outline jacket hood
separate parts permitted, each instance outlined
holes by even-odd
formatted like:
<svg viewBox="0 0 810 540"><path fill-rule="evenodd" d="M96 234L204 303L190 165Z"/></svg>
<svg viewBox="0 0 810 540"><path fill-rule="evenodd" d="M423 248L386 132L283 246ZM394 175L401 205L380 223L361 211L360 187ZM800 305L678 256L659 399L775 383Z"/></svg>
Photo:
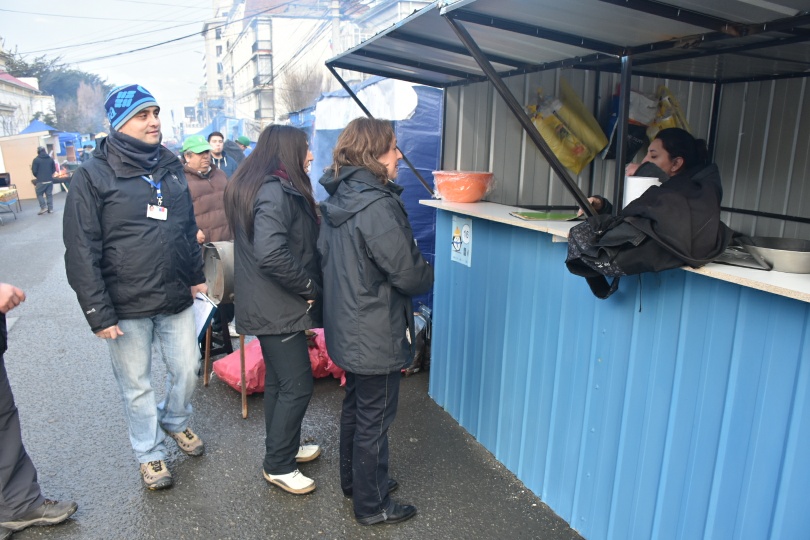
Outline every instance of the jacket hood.
<svg viewBox="0 0 810 540"><path fill-rule="evenodd" d="M368 170L362 167L347 166L341 168L336 178L330 169L322 176L319 182L326 190L330 194L329 198L320 204L321 214L328 224L335 227L339 226L343 223L375 201L384 197L400 194L404 189L394 182L380 183L379 179Z"/></svg>

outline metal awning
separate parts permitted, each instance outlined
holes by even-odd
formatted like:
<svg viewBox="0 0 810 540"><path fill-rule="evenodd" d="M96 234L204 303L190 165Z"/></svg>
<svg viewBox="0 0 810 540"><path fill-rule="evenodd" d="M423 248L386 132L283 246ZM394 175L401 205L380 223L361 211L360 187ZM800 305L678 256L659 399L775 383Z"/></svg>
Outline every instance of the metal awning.
<svg viewBox="0 0 810 540"><path fill-rule="evenodd" d="M444 19L452 19L462 24L501 77L562 67L621 72L621 56L632 56L632 74L718 83L800 76L810 73L810 0L669 0L665 3L648 0L461 0L456 2L437 1L354 48L328 61L329 66L390 77L437 87L445 87L486 80L484 73Z"/></svg>
<svg viewBox="0 0 810 540"><path fill-rule="evenodd" d="M810 0L669 0L665 2L648 0L439 0L326 63L328 68L369 117L369 113L335 69L352 70L442 88L489 80L530 138L579 205L589 215L596 214L586 197L543 139L504 81L505 77L559 68L586 69L620 73L622 93L619 104L616 140L625 142L631 75L698 81L712 84L810 76ZM614 195L622 201L625 143L617 148Z"/></svg>

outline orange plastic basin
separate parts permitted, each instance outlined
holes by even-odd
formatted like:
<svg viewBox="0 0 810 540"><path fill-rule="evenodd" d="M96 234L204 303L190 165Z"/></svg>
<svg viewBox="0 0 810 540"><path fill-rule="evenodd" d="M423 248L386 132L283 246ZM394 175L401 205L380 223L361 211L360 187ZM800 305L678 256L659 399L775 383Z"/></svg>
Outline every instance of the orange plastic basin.
<svg viewBox="0 0 810 540"><path fill-rule="evenodd" d="M433 171L436 189L443 200L450 202L456 202L467 203L476 202L482 199L486 193L492 181L493 173L487 172L455 171Z"/></svg>

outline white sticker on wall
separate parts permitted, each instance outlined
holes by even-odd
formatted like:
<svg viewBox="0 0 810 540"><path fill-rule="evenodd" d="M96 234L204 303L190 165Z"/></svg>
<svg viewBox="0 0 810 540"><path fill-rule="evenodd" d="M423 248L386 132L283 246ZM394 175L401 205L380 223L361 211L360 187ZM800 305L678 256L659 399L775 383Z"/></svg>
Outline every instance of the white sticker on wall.
<svg viewBox="0 0 810 540"><path fill-rule="evenodd" d="M472 220L469 218L463 218L453 215L452 221L451 260L465 265L471 267L472 235Z"/></svg>

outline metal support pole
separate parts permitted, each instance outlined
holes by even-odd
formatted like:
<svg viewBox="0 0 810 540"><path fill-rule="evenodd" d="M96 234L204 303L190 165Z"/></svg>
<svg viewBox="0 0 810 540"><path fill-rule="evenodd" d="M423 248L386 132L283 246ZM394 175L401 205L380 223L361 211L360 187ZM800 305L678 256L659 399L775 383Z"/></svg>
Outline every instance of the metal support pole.
<svg viewBox="0 0 810 540"><path fill-rule="evenodd" d="M339 83L360 108L366 116L373 119L374 117L359 99L355 93L350 87L339 75L331 65L327 64L326 66ZM402 150L398 148L402 155L402 159L415 175L420 182L430 194L432 198L434 195L434 190L410 161Z"/></svg>
<svg viewBox="0 0 810 540"><path fill-rule="evenodd" d="M520 123L530 138L579 205L587 215L592 216L596 214L587 197L579 188L576 183L568 174L565 168L546 143L522 107L503 81L464 27L458 22L447 16L443 16L484 72L487 77L504 100L507 106Z"/></svg>
<svg viewBox="0 0 810 540"><path fill-rule="evenodd" d="M622 56L621 61L620 91L619 98L619 106L616 129L616 153L614 188L614 197L613 214L615 215L622 206L623 198L625 174L625 165L627 153L627 141L631 77L632 59L628 56Z"/></svg>
<svg viewBox="0 0 810 540"><path fill-rule="evenodd" d="M714 163L714 156L716 144L719 118L719 114L722 92L722 83L718 82L714 85L713 93L712 108L709 127L708 150L709 160Z"/></svg>

